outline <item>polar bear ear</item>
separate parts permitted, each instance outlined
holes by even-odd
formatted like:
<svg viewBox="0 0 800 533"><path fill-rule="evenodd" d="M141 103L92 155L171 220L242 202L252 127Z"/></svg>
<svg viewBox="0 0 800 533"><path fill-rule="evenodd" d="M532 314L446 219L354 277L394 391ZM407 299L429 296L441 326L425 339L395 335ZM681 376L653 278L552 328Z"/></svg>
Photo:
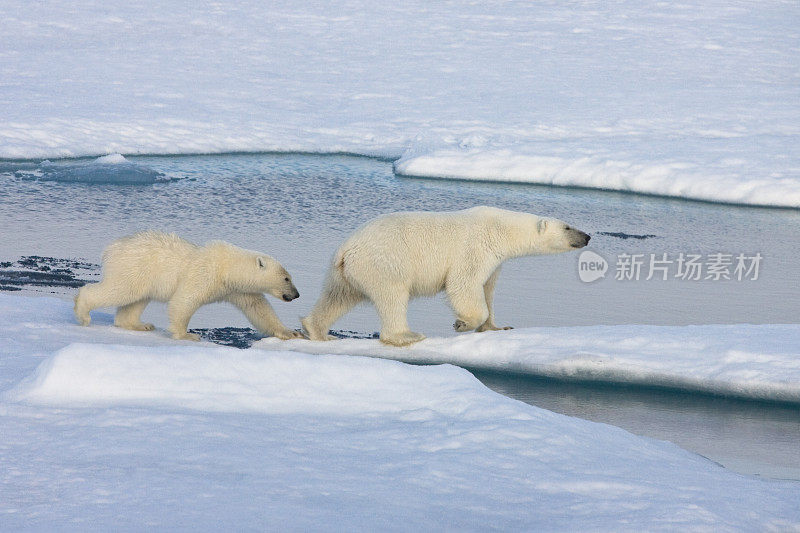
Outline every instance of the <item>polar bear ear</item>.
<svg viewBox="0 0 800 533"><path fill-rule="evenodd" d="M540 219L537 224L537 229L538 233L540 233L544 232L547 228L547 221L544 219Z"/></svg>

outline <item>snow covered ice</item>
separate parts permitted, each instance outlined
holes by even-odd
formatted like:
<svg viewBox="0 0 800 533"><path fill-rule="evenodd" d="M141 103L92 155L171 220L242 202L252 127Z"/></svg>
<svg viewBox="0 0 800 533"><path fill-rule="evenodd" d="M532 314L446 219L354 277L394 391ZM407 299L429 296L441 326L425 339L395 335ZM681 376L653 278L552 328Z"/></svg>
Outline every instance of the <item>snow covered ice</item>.
<svg viewBox="0 0 800 533"><path fill-rule="evenodd" d="M676 4L650 1L638 5L544 2L510 2L492 6L459 2L446 4L346 1L320 8L294 1L273 5L252 0L233 4L87 2L78 10L69 1L40 4L14 0L5 2L0 27L2 81L0 97L0 158L46 158L124 154L161 154L260 151L350 152L396 159L399 173L421 176L514 181L611 189L735 203L800 207L800 43L796 7L790 2L731 3L718 1Z"/></svg>
<svg viewBox="0 0 800 533"><path fill-rule="evenodd" d="M574 186L670 196L731 203L800 207L800 197L797 178L760 178L743 179L739 173L757 176L763 173L763 167L739 168L733 173L733 167L742 167L746 161L709 162L700 165L683 161L668 161L639 164L632 158L620 159L616 157L610 159L597 156L577 157L542 156L540 146L530 146L516 149L464 150L444 149L417 156L405 155L395 163L397 173L408 176L537 183L549 185Z"/></svg>
<svg viewBox="0 0 800 533"><path fill-rule="evenodd" d="M737 325L706 325L674 327L634 325L534 328L497 332L471 333L452 338L430 338L404 349L386 346L373 339L351 339L328 343L301 340L289 343L270 338L260 340L254 346L269 349L287 349L309 353L333 353L383 357L418 363L449 363L473 368L495 370L563 379L666 387L762 400L800 402L800 324Z"/></svg>
<svg viewBox="0 0 800 533"><path fill-rule="evenodd" d="M158 333L127 332L110 327L111 316L98 316L99 325L83 329L72 322L70 303L50 298L0 295L0 308L7 319L0 323L0 369L2 376L0 455L0 530L169 529L220 529L409 530L456 529L573 530L784 530L800 528L800 485L737 475L669 443L640 438L613 427L559 415L494 394L464 370L451 366L413 366L374 358L226 348L160 339Z"/></svg>

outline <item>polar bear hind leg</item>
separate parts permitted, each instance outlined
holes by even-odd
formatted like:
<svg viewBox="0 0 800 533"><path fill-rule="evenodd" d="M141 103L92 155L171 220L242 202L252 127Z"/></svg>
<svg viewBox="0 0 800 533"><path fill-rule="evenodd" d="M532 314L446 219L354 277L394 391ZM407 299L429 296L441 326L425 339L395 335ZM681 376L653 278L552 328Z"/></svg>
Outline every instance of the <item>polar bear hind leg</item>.
<svg viewBox="0 0 800 533"><path fill-rule="evenodd" d="M387 285L367 295L374 305L377 311L381 321L380 341L386 344L398 346L405 346L423 340L425 336L410 330L407 321L407 309L410 296L407 288L397 285Z"/></svg>
<svg viewBox="0 0 800 533"><path fill-rule="evenodd" d="M82 287L75 298L74 312L79 323L84 326L90 325L90 311L98 308L105 307L126 306L140 300L134 295L130 294L130 291L120 287L113 283L113 281L104 280L98 283L88 284Z"/></svg>
<svg viewBox="0 0 800 533"><path fill-rule="evenodd" d="M142 323L140 319L141 314L150 301L149 299L144 299L118 308L115 316L115 325L122 328L138 331L150 331L154 329L154 324Z"/></svg>
<svg viewBox="0 0 800 533"><path fill-rule="evenodd" d="M323 291L311 312L300 321L310 340L320 341L325 340L333 340L337 338L327 334L332 324L364 299L364 295L349 283L341 273L341 264L332 268Z"/></svg>

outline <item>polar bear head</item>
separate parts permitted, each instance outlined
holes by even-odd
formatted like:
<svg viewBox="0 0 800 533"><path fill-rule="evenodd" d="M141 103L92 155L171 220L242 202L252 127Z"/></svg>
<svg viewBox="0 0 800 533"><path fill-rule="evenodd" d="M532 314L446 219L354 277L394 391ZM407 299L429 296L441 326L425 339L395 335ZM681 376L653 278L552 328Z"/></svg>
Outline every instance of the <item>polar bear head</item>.
<svg viewBox="0 0 800 533"><path fill-rule="evenodd" d="M281 264L271 256L258 252L242 249L221 241L216 241L206 246L210 262L216 265L221 269L220 273L228 290L239 293L266 293L288 302L299 297L299 293L292 282L291 276Z"/></svg>
<svg viewBox="0 0 800 533"><path fill-rule="evenodd" d="M251 262L253 281L258 287L258 291L268 293L275 297L288 302L299 297L299 293L292 281L291 276L279 262L267 255L259 255L255 257L255 261Z"/></svg>
<svg viewBox="0 0 800 533"><path fill-rule="evenodd" d="M575 228L560 220L551 218L540 218L536 224L537 236L535 240L539 249L540 253L557 253L585 247L588 243L591 237L586 233Z"/></svg>

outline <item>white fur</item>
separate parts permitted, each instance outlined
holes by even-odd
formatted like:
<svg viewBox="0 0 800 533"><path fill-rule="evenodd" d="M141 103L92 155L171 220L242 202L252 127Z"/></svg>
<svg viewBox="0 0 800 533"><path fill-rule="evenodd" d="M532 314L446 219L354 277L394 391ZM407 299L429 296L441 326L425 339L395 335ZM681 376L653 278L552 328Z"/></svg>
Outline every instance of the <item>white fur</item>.
<svg viewBox="0 0 800 533"><path fill-rule="evenodd" d="M405 345L424 339L423 335L410 331L406 320L407 304L412 297L433 295L444 290L457 317L454 327L457 331L506 329L495 326L492 305L494 289L501 265L506 259L529 255L558 253L585 246L589 236L558 220L489 207L477 207L457 212L402 212L379 217L356 231L336 252L323 292L310 314L301 321L311 340L325 340L330 326L355 305L366 298L374 304L382 322L380 337L383 342L395 345Z"/></svg>
<svg viewBox="0 0 800 533"><path fill-rule="evenodd" d="M213 302L227 301L239 307L255 327L262 332L284 339L296 337L300 334L287 329L280 321L262 293L266 292L278 298L299 296L290 276L280 264L268 255L242 249L222 241L213 241L201 247L184 240L175 235L152 231L146 231L114 241L103 253L103 278L101 282L82 287L75 299L75 315L81 324L87 326L90 322L90 311L96 308L114 306L118 307L114 323L120 327L137 330L153 330L153 324L142 324L140 314L151 300L167 302L170 328L174 338L198 340L199 336L187 332L188 321L200 306Z"/></svg>

